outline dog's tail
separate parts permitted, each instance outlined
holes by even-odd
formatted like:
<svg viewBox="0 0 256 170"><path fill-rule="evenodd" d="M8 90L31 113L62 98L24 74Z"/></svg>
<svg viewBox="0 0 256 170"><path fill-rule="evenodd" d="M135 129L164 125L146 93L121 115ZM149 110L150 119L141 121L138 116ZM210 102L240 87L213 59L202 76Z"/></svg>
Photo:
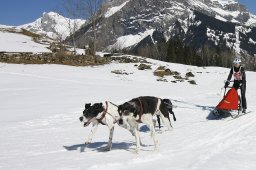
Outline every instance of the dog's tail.
<svg viewBox="0 0 256 170"><path fill-rule="evenodd" d="M170 99L164 99L162 100L164 104L165 104L168 109L169 113L173 115L173 120L176 121L176 117L173 111L173 107L172 103Z"/></svg>

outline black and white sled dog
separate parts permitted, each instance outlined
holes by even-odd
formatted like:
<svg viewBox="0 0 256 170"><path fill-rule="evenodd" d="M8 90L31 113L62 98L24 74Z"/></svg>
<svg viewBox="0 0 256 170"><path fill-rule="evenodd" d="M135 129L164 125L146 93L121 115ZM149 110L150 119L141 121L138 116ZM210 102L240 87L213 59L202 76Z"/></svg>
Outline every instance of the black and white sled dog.
<svg viewBox="0 0 256 170"><path fill-rule="evenodd" d="M123 104L118 106L118 112L122 119L122 123L125 124L128 129L129 130L134 134L136 142L136 151L138 152L140 148L140 140L138 127L138 123L143 123L147 125L151 132L151 137L153 138L154 142L155 149L158 149L158 142L156 138L155 137L155 130L154 126L153 117L155 115L160 116L163 122L168 129L170 131L172 127L169 116L169 113L173 115L174 122L175 120L176 122L176 118L174 113L172 109L172 104L170 100L168 99L161 99L156 97L144 96L145 97L141 97L135 98Z"/></svg>
<svg viewBox="0 0 256 170"><path fill-rule="evenodd" d="M111 150L112 146L112 141L113 137L114 127L116 123L120 125L122 127L128 129L125 124L120 124L120 118L121 118L118 112L118 106L108 101L107 101L103 103L96 103L92 105L89 103L90 104L85 104L85 108L83 112L83 116L79 117L80 121L84 123L84 127L88 126L91 122L92 124L92 128L87 140L86 140L85 144L90 144L92 140L92 138L96 131L99 124L101 124L106 125L109 129L110 131L108 145L106 149L107 150Z"/></svg>

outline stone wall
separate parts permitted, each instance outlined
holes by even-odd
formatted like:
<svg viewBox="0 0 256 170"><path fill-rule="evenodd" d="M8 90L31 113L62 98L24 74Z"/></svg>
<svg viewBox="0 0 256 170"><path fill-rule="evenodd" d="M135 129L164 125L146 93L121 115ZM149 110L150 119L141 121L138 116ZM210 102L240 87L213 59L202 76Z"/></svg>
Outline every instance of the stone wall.
<svg viewBox="0 0 256 170"><path fill-rule="evenodd" d="M110 62L110 59L105 57L97 57L81 55L75 55L77 56L69 55L64 55L52 53L43 53L39 54L25 53L8 53L0 52L0 62L8 63L25 64L59 64L77 66L82 66L99 65L106 64Z"/></svg>

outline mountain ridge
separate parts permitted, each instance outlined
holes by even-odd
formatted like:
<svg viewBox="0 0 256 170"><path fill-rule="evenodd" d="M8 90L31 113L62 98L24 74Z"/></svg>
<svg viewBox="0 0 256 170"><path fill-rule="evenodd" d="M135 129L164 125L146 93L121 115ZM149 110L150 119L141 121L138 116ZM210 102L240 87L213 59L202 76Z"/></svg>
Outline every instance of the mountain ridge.
<svg viewBox="0 0 256 170"><path fill-rule="evenodd" d="M187 47L192 48L191 51L196 51L198 58L202 58L203 61L201 65L208 65L208 59L204 59L208 54L210 59L215 65L222 66L229 66L216 63L229 63L235 55L241 56L245 60L253 60L256 53L256 39L254 35L256 32L255 28L256 16L250 13L245 7L234 0L187 0L160 1L152 0L121 0L123 1L112 0L105 5L98 17L97 23L98 27L97 32L98 41L96 43L99 51L113 52L118 51L120 52L125 51L126 53L168 61L168 57L174 52L167 52L170 41L177 39L182 44L181 48ZM93 36L92 29L92 24L89 22L75 33L76 44L81 47L88 45L88 42L92 41ZM177 54L177 58L183 57L184 52ZM253 69L256 69L255 66L249 66ZM202 52L208 51L206 55ZM216 62L221 59L223 62ZM174 59L169 61L176 62ZM183 64L192 64L183 62ZM252 63L252 61L247 62Z"/></svg>
<svg viewBox="0 0 256 170"><path fill-rule="evenodd" d="M83 24L84 24L86 20L78 19L70 19L65 17L55 12L50 11L52 12L44 12L41 17L30 23L25 24L17 26L0 25L0 28L9 29L7 28L21 30L19 29L24 29L40 35L46 36L52 39L57 40L63 40L69 36L72 32L75 24L78 30Z"/></svg>

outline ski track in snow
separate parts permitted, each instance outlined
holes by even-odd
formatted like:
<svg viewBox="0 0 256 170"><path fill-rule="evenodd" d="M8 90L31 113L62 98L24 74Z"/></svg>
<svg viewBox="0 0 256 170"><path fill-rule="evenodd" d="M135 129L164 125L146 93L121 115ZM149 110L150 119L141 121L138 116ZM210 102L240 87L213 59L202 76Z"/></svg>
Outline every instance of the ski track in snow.
<svg viewBox="0 0 256 170"><path fill-rule="evenodd" d="M79 170L102 170L159 169L167 170L174 169L256 169L256 119L254 110L256 107L253 103L256 96L256 92L252 89L256 86L255 73L247 72L248 84L247 90L248 110L252 110L252 113L233 120L229 118L218 120L207 119L212 108L218 104L222 95L221 88L230 70L224 68L210 67L204 68L167 63L151 60L153 70L138 71L134 64L123 64L113 63L105 66L89 67L78 67L55 65L21 65L0 63L0 94L0 117L0 137L0 169L17 170L43 169L60 170L64 169ZM91 144L87 147L83 144L90 131L90 127L84 128L78 119L81 115L85 103L109 100L120 104L137 96L149 95L173 99L173 104L177 106L174 110L178 122L171 121L174 129L166 132L164 126L161 131L157 129L157 137L160 143L160 151L154 151L153 141L144 125L140 125L142 132L140 133L143 145L139 154L134 154L135 144L135 139L128 131L120 127L115 128L112 151L108 152L103 151L107 145L108 137L108 128L100 124ZM157 77L153 76L153 71L160 65L164 65L172 70L179 71L183 77L187 71L191 71L196 75L195 80L198 85L194 86L186 82L174 84L170 82L166 83L156 81ZM134 74L128 75L115 75L110 72L117 69L125 70ZM173 77L167 77L169 81Z"/></svg>

